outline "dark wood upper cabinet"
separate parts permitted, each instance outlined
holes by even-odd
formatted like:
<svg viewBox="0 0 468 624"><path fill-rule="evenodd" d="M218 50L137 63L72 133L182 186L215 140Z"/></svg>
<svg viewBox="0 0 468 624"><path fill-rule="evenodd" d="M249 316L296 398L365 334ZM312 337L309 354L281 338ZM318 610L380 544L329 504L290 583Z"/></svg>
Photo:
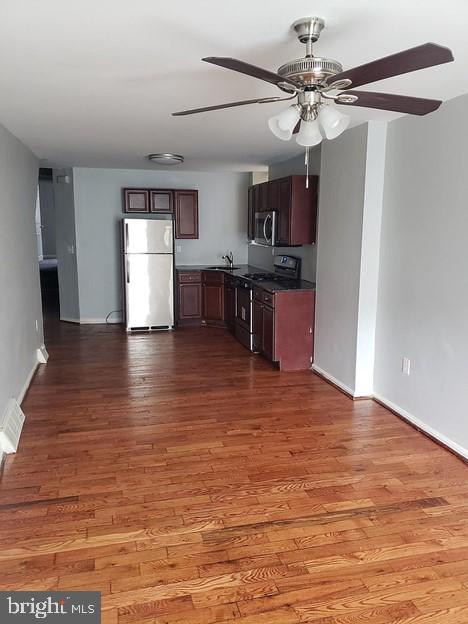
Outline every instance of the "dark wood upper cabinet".
<svg viewBox="0 0 468 624"><path fill-rule="evenodd" d="M149 192L145 189L137 189L125 188L123 190L124 198L123 196L124 212L127 213L149 213Z"/></svg>
<svg viewBox="0 0 468 624"><path fill-rule="evenodd" d="M175 239L198 239L199 235L198 204L198 190L148 189L123 188L123 211L126 213L167 213L174 213L175 219Z"/></svg>
<svg viewBox="0 0 468 624"><path fill-rule="evenodd" d="M273 211L276 216L276 232L275 241L277 246L296 246L316 243L317 198L318 182L318 176L309 176L309 187L306 189L306 176L295 175L252 186L249 190L248 217L249 221L249 235L254 236L254 216L256 212ZM252 226L250 223L253 218Z"/></svg>
<svg viewBox="0 0 468 624"><path fill-rule="evenodd" d="M175 216L175 237L178 239L197 239L199 234L198 231L198 190L174 190Z"/></svg>
<svg viewBox="0 0 468 624"><path fill-rule="evenodd" d="M277 244L282 245L287 245L291 244L291 210L292 206L291 195L291 178L287 178L276 181L277 193L277 213L278 217L277 222Z"/></svg>
<svg viewBox="0 0 468 624"><path fill-rule="evenodd" d="M258 185L259 189L258 198L258 212L263 212L269 210L269 183L265 182Z"/></svg>
<svg viewBox="0 0 468 624"><path fill-rule="evenodd" d="M150 191L150 210L152 213L156 213L160 212L165 213L173 213L173 190L167 190L155 189Z"/></svg>

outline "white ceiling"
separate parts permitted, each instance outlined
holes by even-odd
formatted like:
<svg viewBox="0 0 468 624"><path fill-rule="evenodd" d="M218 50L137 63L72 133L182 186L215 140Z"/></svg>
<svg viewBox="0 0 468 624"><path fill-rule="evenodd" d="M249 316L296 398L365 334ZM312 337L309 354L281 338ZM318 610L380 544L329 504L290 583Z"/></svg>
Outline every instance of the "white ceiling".
<svg viewBox="0 0 468 624"><path fill-rule="evenodd" d="M302 0L170 0L0 0L0 121L34 151L45 164L153 168L143 157L150 152L173 152L185 154L187 170L223 169L255 170L278 158L296 155L301 151L294 141L285 144L274 137L267 127L266 118L285 107L284 103L244 107L180 118L170 117L171 111L226 102L282 94L275 86L199 61L203 56L232 56L274 70L285 61L302 56L304 48L288 28L296 18L314 14L324 18L327 26L315 48L315 54L337 59L347 68L429 41L452 47L456 62L383 81L364 89L446 99L468 92L468 39L466 35L468 8L467 0L316 0L312 3ZM372 119L393 119L395 114L349 107L353 125Z"/></svg>

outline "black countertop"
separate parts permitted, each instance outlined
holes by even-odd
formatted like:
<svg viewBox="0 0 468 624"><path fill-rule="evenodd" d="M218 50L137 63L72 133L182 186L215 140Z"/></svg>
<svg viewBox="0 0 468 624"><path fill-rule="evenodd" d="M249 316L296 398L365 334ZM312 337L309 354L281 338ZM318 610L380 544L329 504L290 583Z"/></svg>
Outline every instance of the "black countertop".
<svg viewBox="0 0 468 624"><path fill-rule="evenodd" d="M316 289L316 284L305 280L297 280L285 278L284 280L276 281L256 281L245 277L245 273L259 273L272 272L250 265L235 265L236 268L232 270L227 267L221 269L210 269L215 271L221 271L227 274L242 278L251 282L254 286L259 287L269 292L273 292L289 290L300 291L308 291ZM212 265L179 265L175 267L177 271L196 271L209 270Z"/></svg>

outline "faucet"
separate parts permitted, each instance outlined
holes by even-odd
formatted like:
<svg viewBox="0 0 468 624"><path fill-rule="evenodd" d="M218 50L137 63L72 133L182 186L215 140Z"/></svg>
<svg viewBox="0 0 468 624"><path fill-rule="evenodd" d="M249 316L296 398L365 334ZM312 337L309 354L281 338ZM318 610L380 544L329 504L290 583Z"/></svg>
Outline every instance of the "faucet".
<svg viewBox="0 0 468 624"><path fill-rule="evenodd" d="M231 270L233 269L234 265L233 255L232 251L229 251L228 253L222 256L222 259L227 261Z"/></svg>

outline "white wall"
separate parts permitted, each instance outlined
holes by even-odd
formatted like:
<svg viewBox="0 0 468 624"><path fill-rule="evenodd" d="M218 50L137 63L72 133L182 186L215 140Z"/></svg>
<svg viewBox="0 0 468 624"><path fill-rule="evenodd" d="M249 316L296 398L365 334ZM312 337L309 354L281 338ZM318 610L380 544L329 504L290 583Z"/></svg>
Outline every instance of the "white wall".
<svg viewBox="0 0 468 624"><path fill-rule="evenodd" d="M316 311L314 367L337 381L349 391L354 394L356 367L356 342L358 317L363 208L364 204L367 139L367 125L361 125L345 132L338 139L323 142L319 200Z"/></svg>
<svg viewBox="0 0 468 624"><path fill-rule="evenodd" d="M249 246L249 264L253 266L273 271L273 258L274 254L287 254L301 258L301 262L302 278L314 282L316 277L316 245L307 245L299 247L276 247L273 249L260 246L250 245ZM276 162L270 165L269 170L268 179L272 180L293 175L305 175L304 153L291 159ZM311 175L320 175L321 163L321 148L319 147L310 151L309 171Z"/></svg>
<svg viewBox="0 0 468 624"><path fill-rule="evenodd" d="M362 219L362 231L359 288L358 318L356 336L356 366L354 392L354 396L372 396L373 392L375 356L375 345L378 297L379 263L383 204L387 123L372 121L368 123L365 184Z"/></svg>
<svg viewBox="0 0 468 624"><path fill-rule="evenodd" d="M445 103L437 112L425 117L404 117L389 124L388 135L381 250L374 392L460 452L468 456L468 265L467 261L468 245L468 154L467 150L468 122L466 114L468 99L466 95ZM411 359L410 376L402 375L401 368L403 355Z"/></svg>
<svg viewBox="0 0 468 624"><path fill-rule="evenodd" d="M7 402L12 398L21 400L30 378L37 364L36 349L43 344L42 316L35 220L35 212L38 177L38 161L29 150L2 126L0 126L0 284L1 297L0 312L0 415L4 412ZM36 320L39 327L36 331Z"/></svg>
<svg viewBox="0 0 468 624"><path fill-rule="evenodd" d="M74 193L73 171L69 169L53 169L53 178L54 200L56 220L56 248L58 268L60 310L60 319L69 321L78 322L80 316L76 248ZM64 181L64 176L68 176L69 182Z"/></svg>
<svg viewBox="0 0 468 624"><path fill-rule="evenodd" d="M120 221L125 216L122 212L122 187L193 188L199 190L199 240L176 240L182 251L176 254L176 264L209 264L224 263L220 258L228 249L233 251L235 263L247 263L247 189L249 182L249 173L215 173L75 168L74 173L74 182L80 317L82 321L104 320L110 312L120 310L122 305Z"/></svg>

